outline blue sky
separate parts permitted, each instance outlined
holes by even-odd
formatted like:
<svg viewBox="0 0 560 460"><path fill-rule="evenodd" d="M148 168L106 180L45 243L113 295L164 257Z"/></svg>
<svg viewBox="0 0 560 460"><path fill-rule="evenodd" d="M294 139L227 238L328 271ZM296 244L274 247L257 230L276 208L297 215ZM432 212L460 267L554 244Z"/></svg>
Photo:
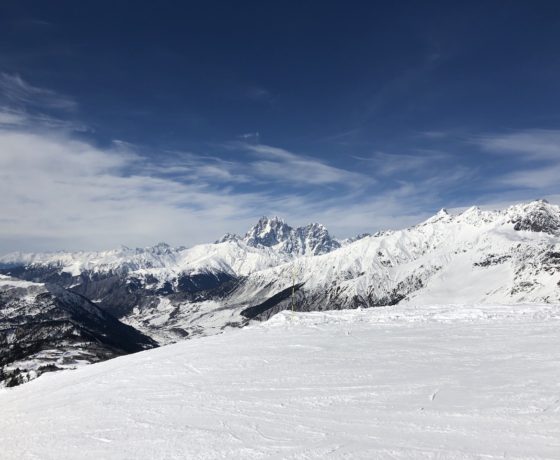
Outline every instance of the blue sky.
<svg viewBox="0 0 560 460"><path fill-rule="evenodd" d="M216 239L226 231L243 232L258 216L277 214L295 225L320 220L339 237L414 224L443 207L494 206L542 197L560 201L560 5L556 2L406 2L157 2L4 2L0 5L0 194L0 252L15 250L102 248L122 244L143 246L165 240L173 244L191 244Z"/></svg>

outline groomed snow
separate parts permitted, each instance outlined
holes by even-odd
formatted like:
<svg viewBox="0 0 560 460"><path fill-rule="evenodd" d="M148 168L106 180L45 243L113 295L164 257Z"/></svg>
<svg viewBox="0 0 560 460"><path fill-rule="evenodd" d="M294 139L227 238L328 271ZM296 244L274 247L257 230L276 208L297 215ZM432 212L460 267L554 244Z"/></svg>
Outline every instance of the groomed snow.
<svg viewBox="0 0 560 460"><path fill-rule="evenodd" d="M405 306L349 311L302 314L281 313L265 323L215 336L191 340L75 370L45 375L19 388L0 390L0 458L40 459L331 458L427 458L431 459L560 458L560 306L548 305L502 306L448 306L430 307Z"/></svg>

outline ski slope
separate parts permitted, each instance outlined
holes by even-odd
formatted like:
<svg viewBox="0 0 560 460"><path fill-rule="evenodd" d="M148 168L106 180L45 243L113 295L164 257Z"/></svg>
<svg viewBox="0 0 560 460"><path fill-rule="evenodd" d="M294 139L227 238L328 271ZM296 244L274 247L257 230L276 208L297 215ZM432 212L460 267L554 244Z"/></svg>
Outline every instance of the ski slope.
<svg viewBox="0 0 560 460"><path fill-rule="evenodd" d="M44 375L24 386L0 390L0 459L184 459L323 458L462 459L559 459L560 451L560 305L473 306L453 305L415 307L405 305L376 309L304 313L281 312L269 321L219 335L191 340L69 371Z"/></svg>

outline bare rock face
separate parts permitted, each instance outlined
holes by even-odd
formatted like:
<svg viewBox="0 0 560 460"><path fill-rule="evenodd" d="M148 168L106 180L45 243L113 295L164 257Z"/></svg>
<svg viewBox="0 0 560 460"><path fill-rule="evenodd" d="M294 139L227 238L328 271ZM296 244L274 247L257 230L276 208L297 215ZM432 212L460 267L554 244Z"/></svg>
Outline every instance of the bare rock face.
<svg viewBox="0 0 560 460"><path fill-rule="evenodd" d="M262 217L255 226L250 229L242 240L248 245L254 247L260 246L273 248L280 252L296 255L316 255L325 254L341 246L339 242L331 237L326 227L321 224L314 223L301 227L293 228L277 217L270 218L266 217Z"/></svg>
<svg viewBox="0 0 560 460"><path fill-rule="evenodd" d="M551 206L546 200L538 200L527 205L520 209L516 209L513 213L511 221L514 225L515 231L522 231L541 232L557 236L560 232L560 215L555 207Z"/></svg>
<svg viewBox="0 0 560 460"><path fill-rule="evenodd" d="M249 246L256 246L260 245L268 247L276 246L278 244L290 238L293 231L293 228L277 217L270 218L266 217L262 217L245 235L244 240Z"/></svg>

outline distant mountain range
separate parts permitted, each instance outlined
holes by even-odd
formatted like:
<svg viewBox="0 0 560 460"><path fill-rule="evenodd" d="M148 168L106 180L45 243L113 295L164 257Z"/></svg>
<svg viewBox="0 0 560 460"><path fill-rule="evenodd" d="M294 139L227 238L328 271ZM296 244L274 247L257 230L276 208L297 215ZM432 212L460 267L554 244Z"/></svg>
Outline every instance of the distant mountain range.
<svg viewBox="0 0 560 460"><path fill-rule="evenodd" d="M100 252L9 254L0 260L0 342L12 350L17 347L24 351L2 355L0 381L18 365L24 380L38 373L37 354L45 350L61 350L70 345L57 342L60 333L57 328L42 333L31 348L13 330L27 330L38 320L46 320L42 306L48 296L56 313L61 307L57 299L64 298L64 305L85 306L68 321L89 337L72 349L96 356L86 362L199 335L215 334L228 327L240 327L252 320L264 320L282 309L291 308L292 289L295 293L295 309L306 311L408 304L451 303L560 303L560 207L539 200L496 211L486 211L473 207L455 215L442 210L425 222L404 230L379 232L341 241L334 239L324 226L316 223L294 229L279 218L262 218L243 236L228 234L216 242L187 248L173 248L163 243L145 249L122 249ZM62 357L58 351L40 359L45 370L60 366ZM98 333L89 319L94 311L97 325L110 324L101 339L89 340ZM126 342L115 343L116 337L128 337Z"/></svg>

